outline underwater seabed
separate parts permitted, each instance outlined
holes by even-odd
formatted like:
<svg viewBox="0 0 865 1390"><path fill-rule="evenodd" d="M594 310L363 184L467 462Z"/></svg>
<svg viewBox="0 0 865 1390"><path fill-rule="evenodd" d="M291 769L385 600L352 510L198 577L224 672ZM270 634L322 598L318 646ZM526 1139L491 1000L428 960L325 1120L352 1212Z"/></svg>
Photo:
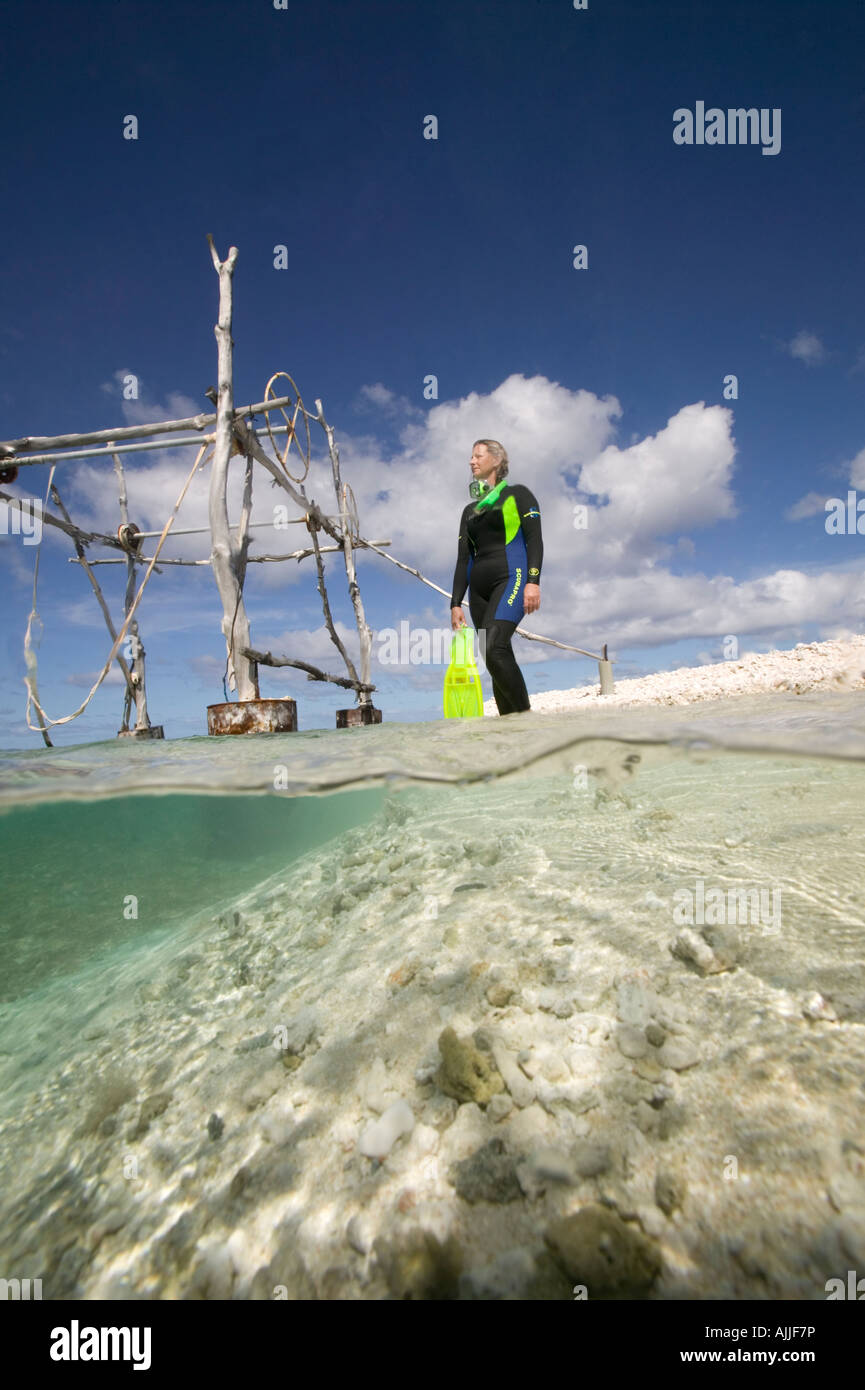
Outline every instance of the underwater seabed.
<svg viewBox="0 0 865 1390"><path fill-rule="evenodd" d="M26 949L23 869L3 907L21 937L0 1005L0 1273L42 1281L43 1299L570 1299L577 1284L593 1299L825 1299L827 1281L865 1268L865 1143L861 1135L865 1065L865 764L861 757L861 704L769 698L736 721L724 710L623 712L602 722L558 716L472 721L450 733L435 725L321 733L322 742L188 740L130 768L110 746L1 757L4 842L26 858L16 820L25 816L34 848L66 811L63 881L47 873L40 893L36 854L28 901L41 957ZM59 800L73 781L90 797L114 789L126 802L124 825L152 823L139 847L125 830L109 856L93 850L94 815L120 811L120 800ZM292 797L255 795L282 757L299 789L284 840L264 826ZM141 892L138 925L100 907L100 875L113 904L125 881L113 858L122 855ZM357 751L351 791L308 794L345 767L345 733ZM192 865L184 818L208 785L213 813L192 818L201 858ZM148 917L148 886L177 875L176 900ZM466 771L468 746L476 782L438 785L410 779ZM205 783L202 743L217 748ZM514 771L495 776L508 750Z"/></svg>

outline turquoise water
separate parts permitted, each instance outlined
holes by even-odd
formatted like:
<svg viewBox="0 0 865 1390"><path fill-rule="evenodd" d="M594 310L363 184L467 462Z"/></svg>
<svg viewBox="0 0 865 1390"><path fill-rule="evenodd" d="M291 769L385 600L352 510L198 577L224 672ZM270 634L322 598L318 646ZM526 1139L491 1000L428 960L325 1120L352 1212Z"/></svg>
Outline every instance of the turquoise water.
<svg viewBox="0 0 865 1390"><path fill-rule="evenodd" d="M653 1249L652 1287L597 1295L663 1298L824 1298L823 1284L865 1255L865 1180L861 1144L865 1030L865 739L861 696L755 698L673 710L627 710L130 746L125 741L0 755L0 1275L43 1279L44 1298L567 1298L575 1276L547 1239L556 1220L600 1204ZM440 1073L443 1027L495 1054L507 1083L494 1105L454 1099ZM513 1171L505 1200L485 1170L486 1197L470 1199L459 1170L494 1137ZM379 1158L368 1156L368 1129L398 1100L406 1127ZM452 1241L458 1265L428 1254ZM682 1195L658 1206L659 1180ZM440 1243L417 1262L417 1240Z"/></svg>
<svg viewBox="0 0 865 1390"><path fill-rule="evenodd" d="M191 919L214 914L224 905L317 845L373 817L381 807L382 791L348 791L337 798L185 795L129 796L75 803L51 802L10 808L0 822L0 882L3 886L0 916L0 1003L14 999L108 954L164 940Z"/></svg>

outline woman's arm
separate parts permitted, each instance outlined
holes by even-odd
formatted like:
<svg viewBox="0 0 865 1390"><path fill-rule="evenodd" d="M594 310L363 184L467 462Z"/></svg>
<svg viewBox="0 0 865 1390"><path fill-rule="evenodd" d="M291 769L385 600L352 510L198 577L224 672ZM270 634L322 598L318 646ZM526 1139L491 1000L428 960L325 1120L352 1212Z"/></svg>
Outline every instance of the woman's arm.
<svg viewBox="0 0 865 1390"><path fill-rule="evenodd" d="M520 516L520 523L526 545L528 571L527 584L539 585L543 558L543 548L540 513L537 501L529 489L523 485L518 484L513 487L513 492Z"/></svg>
<svg viewBox="0 0 865 1390"><path fill-rule="evenodd" d="M462 515L460 526L458 545L458 555L453 580L451 602L451 609L460 608L468 583L468 575L469 549L467 523L470 507L466 507Z"/></svg>

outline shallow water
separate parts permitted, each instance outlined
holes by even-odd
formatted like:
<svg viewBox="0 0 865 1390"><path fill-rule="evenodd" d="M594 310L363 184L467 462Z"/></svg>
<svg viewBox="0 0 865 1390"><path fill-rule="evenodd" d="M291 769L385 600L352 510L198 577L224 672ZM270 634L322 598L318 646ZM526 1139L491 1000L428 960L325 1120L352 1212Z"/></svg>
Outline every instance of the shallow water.
<svg viewBox="0 0 865 1390"><path fill-rule="evenodd" d="M314 797L130 796L79 802L43 802L16 807L1 820L0 879L4 887L0 916L0 1004L66 975L74 976L85 963L169 939L203 914L212 916L225 904L307 851L375 815L381 806L382 791L350 791L326 802Z"/></svg>
<svg viewBox="0 0 865 1390"><path fill-rule="evenodd" d="M1 755L0 1274L43 1279L43 1298L234 1298L403 1296L400 1248L420 1229L460 1245L460 1275L435 1272L411 1296L473 1298L570 1297L570 1275L548 1254L550 1221L599 1202L656 1246L662 1269L648 1297L824 1298L823 1284L865 1251L861 1123L865 1053L865 739L861 696L764 697L674 710L628 710L145 745L113 743ZM511 1111L448 1098L435 1077L444 1026L523 1056ZM453 1169L495 1135L519 1173L519 1199L468 1201ZM362 1153L364 1128L397 1097L408 1102L416 1126L379 1161ZM683 1183L683 1200L668 1213L654 1200L659 1171ZM670 949L689 924L698 956ZM596 1173L580 1157L588 1144L608 1155ZM650 1020L667 1035L662 1048L642 1036ZM732 1155L741 1171L734 1182L721 1170Z"/></svg>

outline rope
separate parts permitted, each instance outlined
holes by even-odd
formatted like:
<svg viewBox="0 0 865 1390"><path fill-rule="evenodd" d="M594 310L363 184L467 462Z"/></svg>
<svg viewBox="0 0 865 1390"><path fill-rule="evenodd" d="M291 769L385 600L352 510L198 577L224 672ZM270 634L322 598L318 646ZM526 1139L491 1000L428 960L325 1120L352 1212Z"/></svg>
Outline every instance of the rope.
<svg viewBox="0 0 865 1390"><path fill-rule="evenodd" d="M28 683L28 691L36 691L38 664L31 638L31 629L34 619L38 622L40 631L39 639L40 643L44 626L37 610L37 599L38 577L44 528L41 532L34 561L32 604L24 639L24 652L28 675L25 679ZM34 729L38 727L47 746L53 746L45 725L44 718L40 716L39 726L31 725L28 717L28 727ZM51 492L56 465L52 465L42 509L43 515L47 510L48 498ZM37 709L41 708L36 699ZM28 697L28 715L29 713L29 695Z"/></svg>
<svg viewBox="0 0 865 1390"><path fill-rule="evenodd" d="M31 723L30 716L31 703L35 707L42 719L52 726L68 723L80 715L87 706L106 676L121 645L155 566L161 549L193 478L210 446L206 443L201 446L192 469L183 487L172 512L165 524L143 580L110 652L101 673L84 701L73 713L58 719L48 718L36 695L36 658L30 643L30 626L34 615L38 617L35 610L36 580L41 542L37 551L34 579L34 602L25 637L25 657L29 673L23 678L28 690L26 713L28 728L37 732L41 726ZM50 490L54 472L53 466L48 486Z"/></svg>

